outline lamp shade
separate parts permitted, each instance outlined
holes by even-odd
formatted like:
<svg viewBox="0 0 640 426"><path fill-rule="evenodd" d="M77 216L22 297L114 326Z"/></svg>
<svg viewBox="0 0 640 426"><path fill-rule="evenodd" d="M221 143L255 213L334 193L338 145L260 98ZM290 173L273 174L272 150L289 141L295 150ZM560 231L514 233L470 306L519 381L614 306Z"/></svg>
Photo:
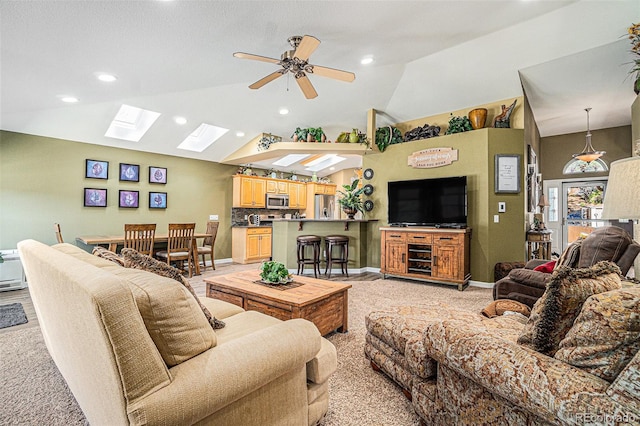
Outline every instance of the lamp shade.
<svg viewBox="0 0 640 426"><path fill-rule="evenodd" d="M542 194L539 199L538 206L539 207L547 207L550 205L547 199L546 195Z"/></svg>
<svg viewBox="0 0 640 426"><path fill-rule="evenodd" d="M640 157L632 157L620 160L611 163L609 177L604 199L602 219L640 219Z"/></svg>

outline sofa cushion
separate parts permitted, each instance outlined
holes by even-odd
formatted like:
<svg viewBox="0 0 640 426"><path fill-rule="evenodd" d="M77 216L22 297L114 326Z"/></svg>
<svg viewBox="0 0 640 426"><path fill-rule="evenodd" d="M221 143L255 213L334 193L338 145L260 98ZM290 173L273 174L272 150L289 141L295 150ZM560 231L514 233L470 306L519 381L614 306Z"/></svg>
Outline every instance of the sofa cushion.
<svg viewBox="0 0 640 426"><path fill-rule="evenodd" d="M519 343L546 355L553 356L557 350L560 342L566 335L580 311L585 300L592 295L620 288L621 282L619 274L620 270L614 263L603 261L590 268L576 269L561 267L554 272L543 296L537 301L532 310L529 320L525 326L518 340Z"/></svg>
<svg viewBox="0 0 640 426"><path fill-rule="evenodd" d="M124 262L123 257L103 247L99 246L95 246L92 251L93 255L100 257L115 263L120 266L124 267Z"/></svg>
<svg viewBox="0 0 640 426"><path fill-rule="evenodd" d="M605 260L616 262L621 258L629 245L633 243L632 239L626 231L621 228L613 226L603 227L595 230L584 239L580 252L579 260L577 267L582 268L587 267L600 261Z"/></svg>
<svg viewBox="0 0 640 426"><path fill-rule="evenodd" d="M215 346L216 342L216 335L201 311L196 301L185 287L181 285L174 280L144 271L127 268L120 268L111 273L124 279L130 287L143 320L148 331L163 359L168 366L175 366Z"/></svg>
<svg viewBox="0 0 640 426"><path fill-rule="evenodd" d="M125 267L129 268L140 269L145 271L152 272L158 275L173 279L177 281L181 284L190 292L209 322L213 329L219 329L225 326L224 322L216 319L210 312L201 302L192 287L179 270L163 262L161 262L149 256L130 248L124 248L121 252L123 256Z"/></svg>
<svg viewBox="0 0 640 426"><path fill-rule="evenodd" d="M579 368L583 369L609 382L613 381L640 349L640 287L616 290L602 293L590 297L584 304L580 313L565 338L561 341L559 350L555 353L555 358Z"/></svg>
<svg viewBox="0 0 640 426"><path fill-rule="evenodd" d="M533 286L544 289L551 277L551 275L547 273L542 272L531 269L522 268L512 270L509 274L509 278L516 282Z"/></svg>
<svg viewBox="0 0 640 426"><path fill-rule="evenodd" d="M76 259L83 261L89 264L108 271L119 269L123 268L122 267L113 262L107 260L101 257L95 256L75 245L67 243L62 243L51 246L56 250L71 256Z"/></svg>

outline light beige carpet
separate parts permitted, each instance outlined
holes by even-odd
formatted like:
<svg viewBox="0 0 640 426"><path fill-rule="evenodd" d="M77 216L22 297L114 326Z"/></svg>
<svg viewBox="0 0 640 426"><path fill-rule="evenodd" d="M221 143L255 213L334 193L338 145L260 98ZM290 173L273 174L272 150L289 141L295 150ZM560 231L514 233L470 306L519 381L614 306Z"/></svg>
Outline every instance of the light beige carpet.
<svg viewBox="0 0 640 426"><path fill-rule="evenodd" d="M349 293L349 332L345 334L333 333L326 337L338 348L338 370L330 380L330 407L324 424L328 426L371 425L390 426L419 425L419 418L414 414L410 403L393 383L384 376L372 370L363 353L365 332L364 317L371 310L397 304L426 304L432 302L443 302L455 307L478 312L492 300L491 290L470 287L461 293L454 287L401 280L383 279L377 274L365 274L346 280L353 286ZM0 425L33 425L37 424L58 425L78 425L86 422L76 402L48 354L38 327L34 327L0 334ZM203 275L190 280L198 294L204 295L205 289L202 279L215 274L223 274L246 269L257 268L257 265L226 265L218 265L217 271L206 270ZM342 280L341 276L334 276L331 280Z"/></svg>

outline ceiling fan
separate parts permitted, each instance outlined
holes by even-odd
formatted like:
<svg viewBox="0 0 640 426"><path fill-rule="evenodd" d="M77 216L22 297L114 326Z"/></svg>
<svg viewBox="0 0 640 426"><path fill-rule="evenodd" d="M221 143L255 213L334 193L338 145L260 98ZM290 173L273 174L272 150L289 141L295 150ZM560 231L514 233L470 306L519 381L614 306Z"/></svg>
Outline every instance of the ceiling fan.
<svg viewBox="0 0 640 426"><path fill-rule="evenodd" d="M320 40L312 36L306 35L304 36L292 36L287 40L294 49L285 51L281 56L281 59L272 58L240 52L234 53L234 57L254 60L272 63L280 65L282 69L276 71L250 85L249 88L254 89L258 89L270 82L290 72L294 74L297 83L308 100L317 97L317 93L306 74L313 74L348 82L351 82L356 78L354 73L321 66L309 64L308 60L310 56L320 44Z"/></svg>

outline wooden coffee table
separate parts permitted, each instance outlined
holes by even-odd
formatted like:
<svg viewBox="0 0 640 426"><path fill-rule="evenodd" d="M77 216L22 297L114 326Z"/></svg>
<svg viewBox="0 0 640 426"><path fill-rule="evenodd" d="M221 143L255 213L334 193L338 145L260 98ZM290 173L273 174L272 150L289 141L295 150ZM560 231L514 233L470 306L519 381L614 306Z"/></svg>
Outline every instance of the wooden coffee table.
<svg viewBox="0 0 640 426"><path fill-rule="evenodd" d="M206 296L226 301L241 307L246 310L255 310L282 320L297 318L303 318L313 322L323 336L333 331L348 332L348 290L352 285L319 279L294 275L293 282L284 286L269 286L257 283L260 279L258 270L249 270L205 279L206 287Z"/></svg>

